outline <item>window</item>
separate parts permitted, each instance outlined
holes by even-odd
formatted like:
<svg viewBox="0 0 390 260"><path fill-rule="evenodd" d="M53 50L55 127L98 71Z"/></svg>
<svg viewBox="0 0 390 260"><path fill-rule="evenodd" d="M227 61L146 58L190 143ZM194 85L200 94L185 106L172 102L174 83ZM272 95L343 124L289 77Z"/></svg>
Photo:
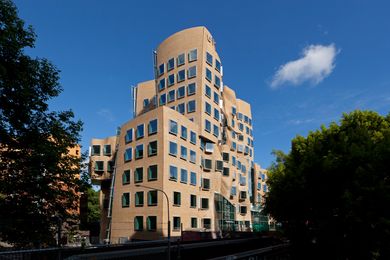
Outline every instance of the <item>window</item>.
<svg viewBox="0 0 390 260"><path fill-rule="evenodd" d="M185 159L183 160L187 160L187 148L183 146L181 146L181 153L180 158Z"/></svg>
<svg viewBox="0 0 390 260"><path fill-rule="evenodd" d="M207 102L205 102L205 112L210 115L211 115L211 105Z"/></svg>
<svg viewBox="0 0 390 260"><path fill-rule="evenodd" d="M207 198L201 198L201 209L208 209L209 207L209 199Z"/></svg>
<svg viewBox="0 0 390 260"><path fill-rule="evenodd" d="M93 145L92 148L92 154L91 154L92 156L97 155L95 156L100 156L100 145Z"/></svg>
<svg viewBox="0 0 390 260"><path fill-rule="evenodd" d="M134 230L137 231L142 231L143 229L143 216L136 216L134 219Z"/></svg>
<svg viewBox="0 0 390 260"><path fill-rule="evenodd" d="M205 123L205 130L210 133L211 131L211 125L210 120L209 122L206 118Z"/></svg>
<svg viewBox="0 0 390 260"><path fill-rule="evenodd" d="M185 57L184 52L183 54L179 54L177 58L177 66L180 66L184 64L185 62Z"/></svg>
<svg viewBox="0 0 390 260"><path fill-rule="evenodd" d="M244 115L244 122L247 123L248 123L249 118L248 117L247 115Z"/></svg>
<svg viewBox="0 0 390 260"><path fill-rule="evenodd" d="M162 76L160 75L164 74L165 70L165 64L164 63L159 65L158 76Z"/></svg>
<svg viewBox="0 0 390 260"><path fill-rule="evenodd" d="M128 130L127 131L125 137L125 142L128 143L132 142L133 140L133 128L132 128Z"/></svg>
<svg viewBox="0 0 390 260"><path fill-rule="evenodd" d="M190 83L187 87L187 94L188 96L192 95L196 93L196 83Z"/></svg>
<svg viewBox="0 0 390 260"><path fill-rule="evenodd" d="M214 117L218 122L220 119L220 113L218 109L214 108Z"/></svg>
<svg viewBox="0 0 390 260"><path fill-rule="evenodd" d="M247 214L247 207L245 206L240 206L240 214Z"/></svg>
<svg viewBox="0 0 390 260"><path fill-rule="evenodd" d="M220 88L221 86L221 82L220 78L216 75L214 77L214 86L217 86L215 87Z"/></svg>
<svg viewBox="0 0 390 260"><path fill-rule="evenodd" d="M95 171L104 171L104 162L102 161L95 161Z"/></svg>
<svg viewBox="0 0 390 260"><path fill-rule="evenodd" d="M162 106L166 104L166 94L165 93L161 95L160 96L159 101L159 105Z"/></svg>
<svg viewBox="0 0 390 260"><path fill-rule="evenodd" d="M236 186L232 186L231 189L231 196L235 196L237 192Z"/></svg>
<svg viewBox="0 0 390 260"><path fill-rule="evenodd" d="M147 197L148 195L148 206L156 206L158 202L158 199L157 190L151 190L153 191L149 191Z"/></svg>
<svg viewBox="0 0 390 260"><path fill-rule="evenodd" d="M185 95L185 86L181 86L183 87L179 87L177 90L177 99L183 98Z"/></svg>
<svg viewBox="0 0 390 260"><path fill-rule="evenodd" d="M243 151L243 145L239 144L238 143L237 152L242 153Z"/></svg>
<svg viewBox="0 0 390 260"><path fill-rule="evenodd" d="M143 102L143 106L144 108L148 107L150 103L149 100L150 99L144 99Z"/></svg>
<svg viewBox="0 0 390 260"><path fill-rule="evenodd" d="M188 171L185 169L181 169L181 177L180 182L184 183L188 183Z"/></svg>
<svg viewBox="0 0 390 260"><path fill-rule="evenodd" d="M185 70L180 70L179 72L178 70L177 78L177 82L181 82L185 80Z"/></svg>
<svg viewBox="0 0 390 260"><path fill-rule="evenodd" d="M206 190L209 190L210 188L210 179L206 178L202 178L202 188Z"/></svg>
<svg viewBox="0 0 390 260"><path fill-rule="evenodd" d="M196 101L194 100L192 100L188 102L187 105L187 111L188 113L195 112L196 110Z"/></svg>
<svg viewBox="0 0 390 260"><path fill-rule="evenodd" d="M113 172L115 165L114 161L108 161L107 164L107 172Z"/></svg>
<svg viewBox="0 0 390 260"><path fill-rule="evenodd" d="M216 58L215 63L215 69L220 72L221 72L221 65L220 60L219 62Z"/></svg>
<svg viewBox="0 0 390 260"><path fill-rule="evenodd" d="M173 197L174 197L173 201L173 205L178 206L182 205L181 204L181 193L179 192L173 192Z"/></svg>
<svg viewBox="0 0 390 260"><path fill-rule="evenodd" d="M169 133L176 135L177 135L178 128L177 126L177 122L176 122L172 120L170 120L169 127Z"/></svg>
<svg viewBox="0 0 390 260"><path fill-rule="evenodd" d="M203 161L203 165L204 169L209 170L213 169L212 168L212 160L208 159L204 159Z"/></svg>
<svg viewBox="0 0 390 260"><path fill-rule="evenodd" d="M135 206L138 207L142 207L144 204L144 192L142 191L138 192L136 192L135 195Z"/></svg>
<svg viewBox="0 0 390 260"><path fill-rule="evenodd" d="M229 153L222 153L223 161L228 162L229 162Z"/></svg>
<svg viewBox="0 0 390 260"><path fill-rule="evenodd" d="M130 183L130 170L125 170L122 175L122 184L125 185Z"/></svg>
<svg viewBox="0 0 390 260"><path fill-rule="evenodd" d="M241 200L245 200L247 197L246 191L240 191L240 198Z"/></svg>
<svg viewBox="0 0 390 260"><path fill-rule="evenodd" d="M181 126L181 138L185 140L187 140L187 128L185 126Z"/></svg>
<svg viewBox="0 0 390 260"><path fill-rule="evenodd" d="M153 141L149 143L148 148L148 155L149 157L157 155L157 150L158 152L157 146L158 148L157 143L157 141Z"/></svg>
<svg viewBox="0 0 390 260"><path fill-rule="evenodd" d="M217 137L219 136L219 127L217 125L213 125L213 135Z"/></svg>
<svg viewBox="0 0 390 260"><path fill-rule="evenodd" d="M196 164L196 152L192 150L190 150L190 162Z"/></svg>
<svg viewBox="0 0 390 260"><path fill-rule="evenodd" d="M190 172L190 184L196 186L197 182L196 173L194 172Z"/></svg>
<svg viewBox="0 0 390 260"><path fill-rule="evenodd" d="M236 107L233 106L232 109L232 115L235 116L236 114Z"/></svg>
<svg viewBox="0 0 390 260"><path fill-rule="evenodd" d="M245 186L246 184L246 180L245 176L244 176L240 174L240 180L239 181L241 186Z"/></svg>
<svg viewBox="0 0 390 260"><path fill-rule="evenodd" d="M191 50L188 54L188 60L189 62L196 61L197 59L197 49L193 49L195 50Z"/></svg>
<svg viewBox="0 0 390 260"><path fill-rule="evenodd" d="M174 69L175 63L175 62L174 58L172 58L168 60L167 66L167 70L169 71L173 69Z"/></svg>
<svg viewBox="0 0 390 260"><path fill-rule="evenodd" d="M196 208L197 204L197 196L192 194L190 196L190 207L192 208Z"/></svg>
<svg viewBox="0 0 390 260"><path fill-rule="evenodd" d="M157 217L155 216L148 216L147 219L147 230L150 231L155 231L157 227Z"/></svg>
<svg viewBox="0 0 390 260"><path fill-rule="evenodd" d="M193 67L188 68L188 73L187 71L188 75L187 73L188 80L189 79L196 77L196 66L191 66Z"/></svg>
<svg viewBox="0 0 390 260"><path fill-rule="evenodd" d="M235 166L236 166L236 157L234 156L232 156L232 165Z"/></svg>
<svg viewBox="0 0 390 260"><path fill-rule="evenodd" d="M149 123L148 128L148 134L151 135L157 133L158 124L158 120L157 119L153 119L155 120L151 120Z"/></svg>
<svg viewBox="0 0 390 260"><path fill-rule="evenodd" d="M197 226L197 218L191 218L191 228L197 228L198 224Z"/></svg>
<svg viewBox="0 0 390 260"><path fill-rule="evenodd" d="M130 203L130 194L128 193L123 193L122 196L121 200L122 202L122 208L129 207Z"/></svg>
<svg viewBox="0 0 390 260"><path fill-rule="evenodd" d="M144 137L144 124L141 124L137 126L136 134L136 138L139 139Z"/></svg>
<svg viewBox="0 0 390 260"><path fill-rule="evenodd" d="M134 172L134 182L137 183L142 182L143 180L143 167L139 167L135 169Z"/></svg>
<svg viewBox="0 0 390 260"><path fill-rule="evenodd" d="M190 141L192 144L196 144L196 133L192 131L190 131Z"/></svg>
<svg viewBox="0 0 390 260"><path fill-rule="evenodd" d="M144 147L143 144L139 144L141 145L137 145L135 151L135 158L136 160L139 159L143 158Z"/></svg>
<svg viewBox="0 0 390 260"><path fill-rule="evenodd" d="M177 156L177 143L170 141L169 144L169 154L175 156Z"/></svg>
<svg viewBox="0 0 390 260"><path fill-rule="evenodd" d="M170 180L175 180L176 182L177 178L177 167L175 166L170 165Z"/></svg>
<svg viewBox="0 0 390 260"><path fill-rule="evenodd" d="M216 104L219 104L219 96L217 92L214 92L214 99L213 99Z"/></svg>
<svg viewBox="0 0 390 260"><path fill-rule="evenodd" d="M104 145L103 150L103 155L110 156L111 154L111 145L107 144L109 145Z"/></svg>
<svg viewBox="0 0 390 260"><path fill-rule="evenodd" d="M213 66L213 56L208 52L206 52L206 61L209 65Z"/></svg>
<svg viewBox="0 0 390 260"><path fill-rule="evenodd" d="M210 98L211 98L211 88L207 85L205 85L205 95Z"/></svg>
<svg viewBox="0 0 390 260"><path fill-rule="evenodd" d="M234 129L235 125L235 121L236 120L232 119L231 124L231 125Z"/></svg>
<svg viewBox="0 0 390 260"><path fill-rule="evenodd" d="M124 161L127 162L132 160L132 148L130 147L131 148L127 148L125 151L124 157Z"/></svg>
<svg viewBox="0 0 390 260"><path fill-rule="evenodd" d="M173 230L180 230L181 222L180 217L173 217Z"/></svg>
<svg viewBox="0 0 390 260"><path fill-rule="evenodd" d="M242 113L238 113L237 115L237 119L240 120L242 120L243 116L243 114Z"/></svg>
<svg viewBox="0 0 390 260"><path fill-rule="evenodd" d="M158 170L158 166L156 165L150 165L148 168L148 181L152 181L157 180Z"/></svg>
<svg viewBox="0 0 390 260"><path fill-rule="evenodd" d="M160 92L161 91L164 89L165 89L165 87L166 83L165 78L164 78L160 79L158 86Z"/></svg>
<svg viewBox="0 0 390 260"><path fill-rule="evenodd" d="M184 115L185 113L185 103L180 103L182 104L178 104L177 107L177 111L182 114Z"/></svg>
<svg viewBox="0 0 390 260"><path fill-rule="evenodd" d="M168 79L167 85L168 87L172 86L175 82L175 74L171 74L170 76L169 74L167 81Z"/></svg>
<svg viewBox="0 0 390 260"><path fill-rule="evenodd" d="M203 228L207 229L211 229L211 219L209 218L203 218L202 220L203 224Z"/></svg>
<svg viewBox="0 0 390 260"><path fill-rule="evenodd" d="M207 143L206 141L205 146L206 153L213 153L214 149L214 143L208 142Z"/></svg>
<svg viewBox="0 0 390 260"><path fill-rule="evenodd" d="M205 74L206 79L210 82L212 81L212 75L211 71L207 68L206 69L206 76Z"/></svg>
<svg viewBox="0 0 390 260"><path fill-rule="evenodd" d="M224 167L223 170L223 175L225 176L229 176L230 172L230 169L228 167Z"/></svg>

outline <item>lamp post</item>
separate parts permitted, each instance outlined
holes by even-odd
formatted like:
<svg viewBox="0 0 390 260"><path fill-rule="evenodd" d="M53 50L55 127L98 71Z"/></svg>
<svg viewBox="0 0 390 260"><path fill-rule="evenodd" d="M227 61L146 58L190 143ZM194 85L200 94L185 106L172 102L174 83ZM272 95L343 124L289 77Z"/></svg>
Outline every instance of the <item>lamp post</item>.
<svg viewBox="0 0 390 260"><path fill-rule="evenodd" d="M168 196L163 190L147 186L139 184L134 185L137 187L141 187L145 188L162 192L164 194L167 201L167 205L168 211L167 210L168 216L168 257L167 255L168 260L172 259L170 258L171 236L171 228L170 217L169 204L169 200Z"/></svg>

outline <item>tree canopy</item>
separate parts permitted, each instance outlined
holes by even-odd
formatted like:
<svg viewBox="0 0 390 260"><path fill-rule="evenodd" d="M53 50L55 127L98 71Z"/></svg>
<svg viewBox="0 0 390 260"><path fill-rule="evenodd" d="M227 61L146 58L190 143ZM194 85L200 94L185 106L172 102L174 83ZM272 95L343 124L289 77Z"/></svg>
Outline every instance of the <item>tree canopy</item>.
<svg viewBox="0 0 390 260"><path fill-rule="evenodd" d="M49 110L48 101L61 93L62 89L59 83L59 70L45 58L32 58L25 54L25 48L33 48L36 36L31 26L26 27L23 21L18 16L16 6L10 0L0 0L0 210L0 239L21 246L35 246L52 243L54 238L55 226L59 218L64 222L71 221L77 214L80 183L80 157L69 153L70 149L75 148L80 140L81 121L74 121L74 115L72 111L53 112Z"/></svg>
<svg viewBox="0 0 390 260"><path fill-rule="evenodd" d="M301 249L301 253L308 253L309 249L319 258L338 259L390 259L390 124L390 115L385 117L371 111L355 111L348 114L344 114L339 124L331 123L328 127L322 126L320 130L310 132L307 137L298 136L292 140L291 150L287 155L279 151L275 152L276 160L270 168L269 181L270 190L266 198L266 210L277 220L282 223L295 248Z"/></svg>

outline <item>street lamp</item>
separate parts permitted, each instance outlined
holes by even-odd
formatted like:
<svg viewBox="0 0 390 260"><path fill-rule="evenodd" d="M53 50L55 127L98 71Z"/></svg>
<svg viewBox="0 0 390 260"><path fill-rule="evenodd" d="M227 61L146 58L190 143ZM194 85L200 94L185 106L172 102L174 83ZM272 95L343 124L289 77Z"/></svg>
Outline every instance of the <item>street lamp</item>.
<svg viewBox="0 0 390 260"><path fill-rule="evenodd" d="M170 217L169 204L169 200L168 196L163 190L147 186L139 184L134 185L137 187L141 187L145 188L162 192L164 194L167 201L168 215L168 258L167 256L168 260L172 259L170 257L171 238L171 228Z"/></svg>

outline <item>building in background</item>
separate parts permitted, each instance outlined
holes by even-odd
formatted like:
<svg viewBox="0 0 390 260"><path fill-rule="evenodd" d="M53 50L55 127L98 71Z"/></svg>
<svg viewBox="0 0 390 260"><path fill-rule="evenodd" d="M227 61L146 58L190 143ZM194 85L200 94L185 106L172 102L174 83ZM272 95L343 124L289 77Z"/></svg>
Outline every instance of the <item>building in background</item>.
<svg viewBox="0 0 390 260"><path fill-rule="evenodd" d="M101 204L103 211L101 223L101 239L105 239L111 243L121 243L129 240L160 239L168 235L168 206L170 211L171 233L173 237L179 237L182 231L210 232L216 236L232 231L252 231L255 214L251 211L258 211L262 196L266 188L264 171L254 162L253 125L250 104L237 98L234 90L223 84L223 69L212 35L205 27L195 27L175 33L160 44L154 54L155 79L138 84L133 90L134 117L119 128L115 137L91 140L90 171L94 184L101 184ZM160 189L168 195L169 206L163 194Z"/></svg>

